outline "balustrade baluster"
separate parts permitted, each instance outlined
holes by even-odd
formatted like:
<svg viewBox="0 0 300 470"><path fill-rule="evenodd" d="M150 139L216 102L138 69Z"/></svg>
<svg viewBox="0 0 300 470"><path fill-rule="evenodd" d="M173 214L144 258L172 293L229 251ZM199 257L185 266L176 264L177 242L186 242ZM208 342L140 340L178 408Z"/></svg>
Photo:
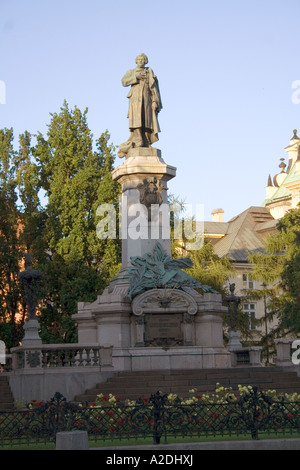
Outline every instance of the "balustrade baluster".
<svg viewBox="0 0 300 470"><path fill-rule="evenodd" d="M79 359L77 356L78 367L82 367L84 364L83 354L83 350L81 347L78 351L79 355Z"/></svg>
<svg viewBox="0 0 300 470"><path fill-rule="evenodd" d="M49 350L49 367L52 368L54 367L54 351Z"/></svg>
<svg viewBox="0 0 300 470"><path fill-rule="evenodd" d="M94 348L92 348L93 356L93 361L92 365L94 366L99 365L99 354L98 349Z"/></svg>
<svg viewBox="0 0 300 470"><path fill-rule="evenodd" d="M42 367L47 367L47 352L46 350L42 350Z"/></svg>
<svg viewBox="0 0 300 470"><path fill-rule="evenodd" d="M90 348L86 347L85 349L86 353L86 366L90 366L91 365L90 350L91 352Z"/></svg>

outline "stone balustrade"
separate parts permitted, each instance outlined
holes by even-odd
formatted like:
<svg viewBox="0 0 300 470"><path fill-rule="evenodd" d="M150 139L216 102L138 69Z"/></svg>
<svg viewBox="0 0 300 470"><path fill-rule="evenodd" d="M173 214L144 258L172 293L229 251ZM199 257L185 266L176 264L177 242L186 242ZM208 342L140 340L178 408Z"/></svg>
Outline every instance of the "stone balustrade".
<svg viewBox="0 0 300 470"><path fill-rule="evenodd" d="M67 343L65 344L44 344L37 346L21 346L12 349L12 370L29 369L35 369L72 368L94 367L103 370L112 367L112 346L108 345L100 346L97 344L82 345L82 344Z"/></svg>

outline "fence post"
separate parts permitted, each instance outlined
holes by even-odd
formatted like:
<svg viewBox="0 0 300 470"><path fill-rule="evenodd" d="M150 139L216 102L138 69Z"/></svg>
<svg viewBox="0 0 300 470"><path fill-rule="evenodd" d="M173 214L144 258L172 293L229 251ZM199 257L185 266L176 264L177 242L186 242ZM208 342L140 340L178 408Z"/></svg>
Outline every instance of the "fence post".
<svg viewBox="0 0 300 470"><path fill-rule="evenodd" d="M258 433L258 418L261 412L259 408L258 397L258 388L257 386L253 386L253 392L252 407L253 407L252 411L253 421L250 426L251 436L253 440L259 440Z"/></svg>
<svg viewBox="0 0 300 470"><path fill-rule="evenodd" d="M153 404L153 436L154 444L160 444L162 434L163 434L165 426L164 417L166 400L168 399L166 394L162 395L159 391L155 393L157 394L152 394L149 401Z"/></svg>

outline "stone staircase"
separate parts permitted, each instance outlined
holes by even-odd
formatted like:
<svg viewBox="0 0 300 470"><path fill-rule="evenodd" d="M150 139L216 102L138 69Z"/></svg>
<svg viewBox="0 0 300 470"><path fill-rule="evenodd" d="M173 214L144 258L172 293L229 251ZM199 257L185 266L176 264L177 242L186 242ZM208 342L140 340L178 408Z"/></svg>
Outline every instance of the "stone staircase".
<svg viewBox="0 0 300 470"><path fill-rule="evenodd" d="M14 408L14 402L13 397L9 384L8 377L4 375L0 375L0 411L6 411L13 410Z"/></svg>
<svg viewBox="0 0 300 470"><path fill-rule="evenodd" d="M249 367L244 367L228 369L210 369L169 371L121 372L115 374L109 379L105 383L97 384L95 388L88 390L84 393L75 397L75 402L94 402L98 394L103 393L105 397L111 393L123 402L126 398L133 399L143 398L144 397L149 398L151 394L160 391L164 393L174 393L183 398L189 397L189 389L196 388L199 395L208 392L215 392L216 382L225 387L232 387L233 391L238 391L238 385L248 385L257 386L261 390L274 389L278 392L286 392L291 393L296 392L300 394L300 377L298 377L296 372L286 368L274 367Z"/></svg>

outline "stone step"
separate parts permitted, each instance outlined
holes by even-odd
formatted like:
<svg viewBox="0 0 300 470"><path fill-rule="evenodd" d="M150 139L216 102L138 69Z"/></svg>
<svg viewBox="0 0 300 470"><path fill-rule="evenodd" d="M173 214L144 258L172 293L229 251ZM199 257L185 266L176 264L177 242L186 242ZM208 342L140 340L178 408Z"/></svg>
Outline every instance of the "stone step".
<svg viewBox="0 0 300 470"><path fill-rule="evenodd" d="M0 411L13 411L14 409L14 404L10 402L6 402L8 403L0 403Z"/></svg>
<svg viewBox="0 0 300 470"><path fill-rule="evenodd" d="M141 376L138 380L136 377L130 378L130 376L123 377L119 376L110 378L105 384L97 384L97 388L102 387L108 388L111 386L115 386L122 387L128 384L129 387L135 387L142 383L146 385L151 386L153 383L167 386L168 384L181 385L185 384L188 385L206 384L213 383L215 384L219 382L222 385L238 384L249 383L254 381L258 381L262 383L269 382L280 379L284 383L291 381L296 383L300 383L300 379L298 378L296 372L292 374L268 374L264 375L260 374L250 374L244 375L239 374L217 377L213 376L201 377L193 375L191 376L186 375L170 377L158 376L153 377Z"/></svg>
<svg viewBox="0 0 300 470"><path fill-rule="evenodd" d="M11 410L14 408L14 402L11 390L9 384L8 377L6 376L1 376L0 374L0 411Z"/></svg>
<svg viewBox="0 0 300 470"><path fill-rule="evenodd" d="M283 373L275 370L269 370L272 368L264 368L264 370L256 370L252 371L245 369L241 371L218 371L218 372L209 370L197 371L181 371L177 373L168 374L165 371L148 374L144 372L136 373L137 372L132 373L128 372L116 374L113 378L109 379L109 381L122 380L126 380L129 376L131 381L139 382L145 378L152 380L162 379L166 381L175 379L184 380L187 376L190 378L206 378L210 380L213 379L217 381L221 380L225 377L246 377L277 376L282 377ZM292 377L297 377L296 372L284 372L284 376L285 378Z"/></svg>
<svg viewBox="0 0 300 470"><path fill-rule="evenodd" d="M120 398L122 402L125 399L149 398L151 394L160 391L164 393L174 393L184 398L190 395L189 390L196 389L199 394L208 392L211 393L215 392L217 383L234 391L238 391L238 385L249 385L256 386L262 390L274 389L279 392L284 393L286 392L291 393L295 392L300 393L300 379L295 371L287 370L282 368L262 367L253 368L249 367L226 369L211 369L191 370L161 371L121 372L117 373L104 383L98 384L92 389L88 390L84 393L75 397L75 401L83 401L94 402L98 394L103 393L106 397L110 394Z"/></svg>

